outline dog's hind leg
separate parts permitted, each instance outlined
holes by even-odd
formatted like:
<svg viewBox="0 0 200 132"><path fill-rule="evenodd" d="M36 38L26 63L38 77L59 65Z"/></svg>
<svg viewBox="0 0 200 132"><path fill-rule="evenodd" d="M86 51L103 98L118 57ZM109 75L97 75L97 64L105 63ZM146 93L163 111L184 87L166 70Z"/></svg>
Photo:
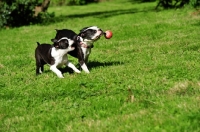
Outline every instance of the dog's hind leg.
<svg viewBox="0 0 200 132"><path fill-rule="evenodd" d="M37 48L35 52L36 66L36 75L38 75L43 72L43 65L45 64L42 64L42 61L39 54L37 54Z"/></svg>
<svg viewBox="0 0 200 132"><path fill-rule="evenodd" d="M36 75L39 75L41 72L41 65L40 61L36 60Z"/></svg>
<svg viewBox="0 0 200 132"><path fill-rule="evenodd" d="M40 71L40 67L36 66L36 75L39 75L40 74L39 69Z"/></svg>
<svg viewBox="0 0 200 132"><path fill-rule="evenodd" d="M41 60L40 63L40 73L44 72L44 65L46 64L45 61Z"/></svg>
<svg viewBox="0 0 200 132"><path fill-rule="evenodd" d="M40 64L36 64L36 75L38 75L42 73L43 71L43 65Z"/></svg>
<svg viewBox="0 0 200 132"><path fill-rule="evenodd" d="M37 59L36 60L36 75L41 74L44 70L44 65L41 60Z"/></svg>
<svg viewBox="0 0 200 132"><path fill-rule="evenodd" d="M43 66L43 64L39 69L39 73L42 73L44 71L43 68L44 70Z"/></svg>

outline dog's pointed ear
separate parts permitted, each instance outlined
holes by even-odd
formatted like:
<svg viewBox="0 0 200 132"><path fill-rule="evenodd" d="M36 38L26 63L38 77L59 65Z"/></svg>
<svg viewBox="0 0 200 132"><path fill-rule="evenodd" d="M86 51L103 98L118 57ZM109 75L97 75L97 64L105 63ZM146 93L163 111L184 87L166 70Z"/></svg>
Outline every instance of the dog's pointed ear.
<svg viewBox="0 0 200 132"><path fill-rule="evenodd" d="M52 39L50 40L55 43L59 40L56 39Z"/></svg>

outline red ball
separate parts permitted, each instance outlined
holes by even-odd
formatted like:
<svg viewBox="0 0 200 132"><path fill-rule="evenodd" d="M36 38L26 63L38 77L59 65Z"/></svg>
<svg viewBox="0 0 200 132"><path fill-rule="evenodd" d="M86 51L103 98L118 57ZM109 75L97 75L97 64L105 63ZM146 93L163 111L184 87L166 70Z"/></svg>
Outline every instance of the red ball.
<svg viewBox="0 0 200 132"><path fill-rule="evenodd" d="M105 31L105 34L104 35L106 39L110 39L112 36L112 32L109 30Z"/></svg>

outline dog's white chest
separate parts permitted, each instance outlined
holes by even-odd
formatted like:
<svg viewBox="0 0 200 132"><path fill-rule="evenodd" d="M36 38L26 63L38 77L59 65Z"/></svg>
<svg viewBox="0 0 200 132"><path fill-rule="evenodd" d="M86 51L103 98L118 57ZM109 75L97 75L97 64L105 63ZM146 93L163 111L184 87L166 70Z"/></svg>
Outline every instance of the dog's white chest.
<svg viewBox="0 0 200 132"><path fill-rule="evenodd" d="M57 67L59 67L67 63L68 61L67 52L69 51L62 49L58 49L52 48L51 56L52 54L52 56L55 60L55 64L59 66Z"/></svg>
<svg viewBox="0 0 200 132"><path fill-rule="evenodd" d="M84 55L84 59L88 57L91 52L91 48L87 48L81 47L82 49L82 51Z"/></svg>

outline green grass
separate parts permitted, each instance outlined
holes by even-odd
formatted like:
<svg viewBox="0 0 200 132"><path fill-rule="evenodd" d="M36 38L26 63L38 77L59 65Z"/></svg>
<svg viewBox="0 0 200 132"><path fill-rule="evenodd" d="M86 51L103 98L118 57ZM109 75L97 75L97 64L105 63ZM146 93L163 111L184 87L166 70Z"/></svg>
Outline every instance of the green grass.
<svg viewBox="0 0 200 132"><path fill-rule="evenodd" d="M174 10L154 11L156 3L151 3L133 4L127 0L115 1L114 0L97 4L91 4L86 6L58 7L50 7L48 12L55 12L56 18L56 23L48 24L44 26L38 25L27 26L0 31L1 40L0 57L0 131L5 132L17 131L20 132L43 132L50 131L55 132L78 131L91 132L96 131L100 132L113 131L124 132L128 131L143 132L153 131L152 132L170 131L178 132L189 131L196 132L200 131L200 75L200 60L199 56L200 46L200 15L193 15L194 10L187 8ZM45 72L39 76L35 77L35 64L34 51L36 47L36 42L47 43L51 43L50 39L55 36L55 29L68 28L72 29L77 33L82 27L96 25L100 27L104 30L113 30L113 38L109 40L102 38L94 44L88 66L91 73L72 74L64 73L65 79L60 79L45 65ZM77 59L70 57L68 58L75 64L77 64Z"/></svg>

